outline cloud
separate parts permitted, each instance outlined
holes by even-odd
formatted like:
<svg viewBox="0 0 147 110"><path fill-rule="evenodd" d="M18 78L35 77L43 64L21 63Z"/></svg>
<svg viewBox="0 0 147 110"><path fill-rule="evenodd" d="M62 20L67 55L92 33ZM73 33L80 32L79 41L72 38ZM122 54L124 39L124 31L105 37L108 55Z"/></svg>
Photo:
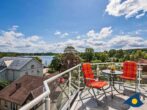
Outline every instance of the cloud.
<svg viewBox="0 0 147 110"><path fill-rule="evenodd" d="M138 48L147 47L147 42L146 44L147 41L147 40L146 40L139 36L135 36L125 35L117 35L117 36L108 41L109 48L124 49L134 48Z"/></svg>
<svg viewBox="0 0 147 110"><path fill-rule="evenodd" d="M42 37L37 35L26 36L25 34L17 31L17 28L16 30L12 30L4 31L1 33L0 34L0 51L6 52L10 51L8 52L63 52L64 48L67 46L73 46L79 51L84 51L85 49L90 47L95 49L95 51L101 51L108 50L113 48L118 49L136 48L140 48L147 47L147 40L142 38L141 36L133 36L133 34L129 35L130 34L117 35L113 35L114 37L112 38L112 28L110 27L103 27L99 32L95 32L94 30L89 31L83 35L79 35L72 39L66 39L63 41L58 42L54 43L50 43L42 39ZM106 37L111 36L109 39Z"/></svg>
<svg viewBox="0 0 147 110"><path fill-rule="evenodd" d="M75 37L77 38L75 39L80 39L82 37L79 35Z"/></svg>
<svg viewBox="0 0 147 110"><path fill-rule="evenodd" d="M137 20L138 19L145 15L145 11L144 13L142 13L136 16Z"/></svg>
<svg viewBox="0 0 147 110"><path fill-rule="evenodd" d="M105 11L110 15L115 16L125 16L125 18L127 18L134 17L134 15L137 19L142 17L143 16L144 16L147 11L147 0L109 0L109 4L107 6Z"/></svg>
<svg viewBox="0 0 147 110"><path fill-rule="evenodd" d="M59 31L57 31L53 34L55 35L61 37L59 38L64 38L68 36L69 34L67 32L63 33Z"/></svg>
<svg viewBox="0 0 147 110"><path fill-rule="evenodd" d="M48 43L42 40L40 36L34 35L30 36L26 36L22 33L21 32L17 32L17 30L13 31L15 30L11 30L7 31L3 31L0 35L0 51L8 52L6 51L13 52L42 52L51 51L49 50L53 49L52 45L51 45Z"/></svg>
<svg viewBox="0 0 147 110"><path fill-rule="evenodd" d="M53 34L56 35L61 35L61 32L59 31L57 31Z"/></svg>
<svg viewBox="0 0 147 110"><path fill-rule="evenodd" d="M101 29L100 32L96 33L94 30L90 30L87 34L88 37L93 38L98 40L99 39L103 39L111 35L112 31L111 27L105 27Z"/></svg>
<svg viewBox="0 0 147 110"><path fill-rule="evenodd" d="M64 38L68 36L70 34L66 33L63 33L60 37L60 38Z"/></svg>
<svg viewBox="0 0 147 110"><path fill-rule="evenodd" d="M112 28L110 27L106 27L102 28L99 34L99 35L101 38L105 38L111 35L112 31Z"/></svg>
<svg viewBox="0 0 147 110"><path fill-rule="evenodd" d="M20 27L18 25L14 25L8 30L15 31Z"/></svg>

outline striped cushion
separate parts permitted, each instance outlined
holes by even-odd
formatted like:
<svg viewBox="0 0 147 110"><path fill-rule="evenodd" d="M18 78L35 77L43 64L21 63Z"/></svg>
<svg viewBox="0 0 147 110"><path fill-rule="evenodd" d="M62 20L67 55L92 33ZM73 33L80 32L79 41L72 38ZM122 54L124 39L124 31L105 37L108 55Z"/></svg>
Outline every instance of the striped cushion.
<svg viewBox="0 0 147 110"><path fill-rule="evenodd" d="M123 73L120 77L124 79L131 80L136 80L137 69L137 65L136 62L132 61L127 61L123 63Z"/></svg>

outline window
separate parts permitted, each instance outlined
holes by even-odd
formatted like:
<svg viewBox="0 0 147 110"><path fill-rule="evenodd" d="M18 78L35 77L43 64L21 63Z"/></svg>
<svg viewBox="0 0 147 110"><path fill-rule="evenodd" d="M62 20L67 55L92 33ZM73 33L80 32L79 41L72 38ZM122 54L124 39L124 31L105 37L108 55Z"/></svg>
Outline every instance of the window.
<svg viewBox="0 0 147 110"><path fill-rule="evenodd" d="M34 65L31 65L31 69L34 69Z"/></svg>
<svg viewBox="0 0 147 110"><path fill-rule="evenodd" d="M28 72L25 72L25 75L28 75Z"/></svg>
<svg viewBox="0 0 147 110"><path fill-rule="evenodd" d="M4 105L7 109L7 106L8 108L7 101L4 101Z"/></svg>
<svg viewBox="0 0 147 110"><path fill-rule="evenodd" d="M17 110L17 105L13 103L11 103L11 110Z"/></svg>
<svg viewBox="0 0 147 110"><path fill-rule="evenodd" d="M40 72L38 69L37 71L38 75Z"/></svg>

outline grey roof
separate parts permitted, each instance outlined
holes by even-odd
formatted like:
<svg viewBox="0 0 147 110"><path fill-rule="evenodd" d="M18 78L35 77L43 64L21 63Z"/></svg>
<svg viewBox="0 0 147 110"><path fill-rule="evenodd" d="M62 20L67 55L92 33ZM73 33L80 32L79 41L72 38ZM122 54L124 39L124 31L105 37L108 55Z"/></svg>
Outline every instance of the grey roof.
<svg viewBox="0 0 147 110"><path fill-rule="evenodd" d="M5 71L3 70L7 67L3 66L0 66L0 72Z"/></svg>
<svg viewBox="0 0 147 110"><path fill-rule="evenodd" d="M0 59L0 64L2 64L2 62L6 61L13 60L11 64L7 67L8 69L19 70L30 61L34 58L32 58L28 57L30 58L22 57L4 57Z"/></svg>

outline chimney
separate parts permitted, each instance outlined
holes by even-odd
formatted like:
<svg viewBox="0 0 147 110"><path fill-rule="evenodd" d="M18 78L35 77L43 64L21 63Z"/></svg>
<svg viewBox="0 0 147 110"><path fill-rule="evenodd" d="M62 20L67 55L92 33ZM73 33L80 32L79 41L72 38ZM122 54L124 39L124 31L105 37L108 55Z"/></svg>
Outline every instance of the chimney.
<svg viewBox="0 0 147 110"><path fill-rule="evenodd" d="M15 84L16 86L16 90L20 88L21 87L21 83L17 83Z"/></svg>

